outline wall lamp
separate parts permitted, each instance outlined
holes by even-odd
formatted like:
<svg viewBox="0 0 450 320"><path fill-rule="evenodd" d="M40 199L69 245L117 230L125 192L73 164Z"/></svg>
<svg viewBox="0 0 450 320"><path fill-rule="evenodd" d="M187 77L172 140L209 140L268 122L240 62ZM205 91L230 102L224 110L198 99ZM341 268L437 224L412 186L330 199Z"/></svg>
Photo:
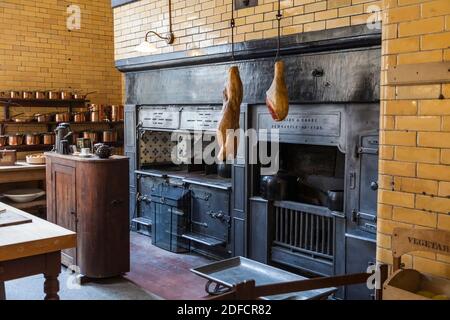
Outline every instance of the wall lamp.
<svg viewBox="0 0 450 320"><path fill-rule="evenodd" d="M151 53L156 51L157 49L155 43L150 42L150 35L154 35L160 39L165 41L169 45L174 43L175 38L174 34L172 30L172 25L171 0L168 0L169 4L168 3L169 9L169 31L166 35L162 35L156 32L151 30L146 33L144 41L135 48L136 51L143 53Z"/></svg>

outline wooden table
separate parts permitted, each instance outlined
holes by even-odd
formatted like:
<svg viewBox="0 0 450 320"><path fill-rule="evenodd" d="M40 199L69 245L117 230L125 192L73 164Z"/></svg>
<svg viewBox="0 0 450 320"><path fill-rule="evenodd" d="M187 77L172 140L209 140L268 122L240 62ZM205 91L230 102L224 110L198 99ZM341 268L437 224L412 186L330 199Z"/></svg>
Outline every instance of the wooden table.
<svg viewBox="0 0 450 320"><path fill-rule="evenodd" d="M58 278L61 268L61 250L76 247L76 233L63 228L0 202L0 209L6 208L8 210L19 214L32 220L32 222L17 225L0 227L0 299L5 298L4 285L4 281L6 281L38 274L44 274L45 280L44 284L45 300L58 300L59 283Z"/></svg>

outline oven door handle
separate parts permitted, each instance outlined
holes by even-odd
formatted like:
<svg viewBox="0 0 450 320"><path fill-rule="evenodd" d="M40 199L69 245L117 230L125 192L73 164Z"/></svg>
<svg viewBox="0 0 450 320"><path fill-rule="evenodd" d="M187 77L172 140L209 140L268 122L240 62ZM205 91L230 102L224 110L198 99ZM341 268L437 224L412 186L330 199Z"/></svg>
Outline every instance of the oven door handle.
<svg viewBox="0 0 450 320"><path fill-rule="evenodd" d="M191 223L195 225L202 226L200 227L208 228L208 224L204 222L194 221L196 220L191 220Z"/></svg>

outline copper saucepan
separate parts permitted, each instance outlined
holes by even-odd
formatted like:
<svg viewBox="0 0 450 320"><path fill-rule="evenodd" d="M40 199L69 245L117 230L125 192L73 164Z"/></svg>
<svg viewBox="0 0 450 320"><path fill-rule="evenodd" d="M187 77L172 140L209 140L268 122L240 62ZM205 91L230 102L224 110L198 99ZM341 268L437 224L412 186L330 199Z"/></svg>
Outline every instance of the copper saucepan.
<svg viewBox="0 0 450 320"><path fill-rule="evenodd" d="M36 91L34 94L35 99L41 99L39 100L47 99L47 92L41 91Z"/></svg>
<svg viewBox="0 0 450 320"><path fill-rule="evenodd" d="M48 91L47 94L47 98L51 100L54 100L61 99L61 92L57 91Z"/></svg>
<svg viewBox="0 0 450 320"><path fill-rule="evenodd" d="M55 143L55 133L49 132L43 134L43 144L46 145L54 145Z"/></svg>
<svg viewBox="0 0 450 320"><path fill-rule="evenodd" d="M73 93L73 99L78 100L85 100L87 97L89 95L98 92L96 91L91 91L93 92L89 92L85 94L77 92Z"/></svg>
<svg viewBox="0 0 450 320"><path fill-rule="evenodd" d="M22 98L25 99L33 99L34 97L34 92L30 91L23 91L22 94Z"/></svg>
<svg viewBox="0 0 450 320"><path fill-rule="evenodd" d="M98 138L98 133L94 131L85 131L83 134L83 138L88 139L93 143L97 143L99 141Z"/></svg>
<svg viewBox="0 0 450 320"><path fill-rule="evenodd" d="M24 114L23 112L12 117L12 120L17 123L25 123L30 122L35 119L34 118L33 116L23 116Z"/></svg>
<svg viewBox="0 0 450 320"><path fill-rule="evenodd" d="M42 123L51 122L53 117L53 114L49 113L47 114L35 114L35 117L39 123Z"/></svg>
<svg viewBox="0 0 450 320"><path fill-rule="evenodd" d="M116 142L117 142L117 131L109 130L105 130L107 131L103 131L103 142L111 143Z"/></svg>
<svg viewBox="0 0 450 320"><path fill-rule="evenodd" d="M7 145L8 143L8 136L6 135L1 135L0 138L0 147L3 147Z"/></svg>
<svg viewBox="0 0 450 320"><path fill-rule="evenodd" d="M60 94L61 99L64 100L69 100L73 98L73 96L72 92L68 91L61 91Z"/></svg>
<svg viewBox="0 0 450 320"><path fill-rule="evenodd" d="M8 138L8 144L11 146L15 146L22 145L24 140L24 136L25 135L17 133L19 134L11 135Z"/></svg>
<svg viewBox="0 0 450 320"><path fill-rule="evenodd" d="M74 114L74 122L78 123L82 122L86 122L86 112L77 112L75 113Z"/></svg>
<svg viewBox="0 0 450 320"><path fill-rule="evenodd" d="M70 120L70 113L68 112L64 112L60 113L57 113L55 116L55 121L59 123L62 122L69 122Z"/></svg>
<svg viewBox="0 0 450 320"><path fill-rule="evenodd" d="M26 137L25 141L26 145L39 145L40 143L40 134L36 133L28 133L27 135L26 133Z"/></svg>

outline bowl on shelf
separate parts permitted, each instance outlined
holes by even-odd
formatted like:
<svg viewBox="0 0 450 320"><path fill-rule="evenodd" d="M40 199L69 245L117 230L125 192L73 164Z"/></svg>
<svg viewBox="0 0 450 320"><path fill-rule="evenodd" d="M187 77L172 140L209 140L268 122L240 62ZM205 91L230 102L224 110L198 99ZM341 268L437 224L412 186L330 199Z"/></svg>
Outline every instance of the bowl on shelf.
<svg viewBox="0 0 450 320"><path fill-rule="evenodd" d="M45 191L44 191L40 189L14 189L3 193L3 196L15 202L20 203L24 203L33 201L45 195Z"/></svg>

